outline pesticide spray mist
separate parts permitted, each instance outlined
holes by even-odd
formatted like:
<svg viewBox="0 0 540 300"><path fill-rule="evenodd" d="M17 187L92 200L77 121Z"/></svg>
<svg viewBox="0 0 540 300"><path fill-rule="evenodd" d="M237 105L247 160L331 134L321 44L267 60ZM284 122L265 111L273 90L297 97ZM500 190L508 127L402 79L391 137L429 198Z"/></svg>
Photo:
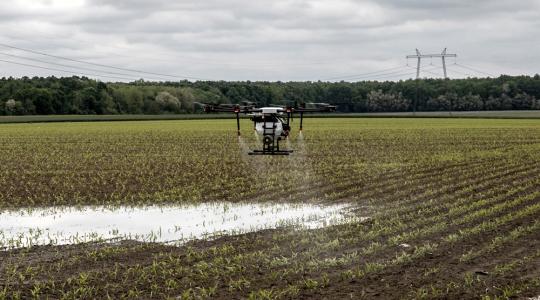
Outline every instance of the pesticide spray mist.
<svg viewBox="0 0 540 300"><path fill-rule="evenodd" d="M291 166L290 170L295 173L292 179L296 182L296 186L303 192L295 196L300 197L310 191L313 187L317 186L317 181L314 175L313 169L311 163L308 158L307 148L305 143L304 136L302 131L300 131L293 142L291 136L287 140L287 147L291 148L295 151L289 156L289 162ZM311 200L309 199L299 199L297 198L293 200Z"/></svg>
<svg viewBox="0 0 540 300"><path fill-rule="evenodd" d="M242 136L238 136L238 143L240 150L241 153L240 154L242 158L242 160L246 161L249 155L248 154L250 151L249 147L247 145Z"/></svg>
<svg viewBox="0 0 540 300"><path fill-rule="evenodd" d="M304 141L304 136L302 131L300 131L297 138L297 143L299 148L299 152L300 150L304 156L305 155L306 149Z"/></svg>
<svg viewBox="0 0 540 300"><path fill-rule="evenodd" d="M295 201L302 200L311 200L315 195L309 193L318 183L314 175L313 168L308 158L308 153L303 133L301 131L295 136L290 136L281 141L286 148L295 151L287 156L251 156L247 153L251 152L250 146L256 147L260 147L262 142L261 136L254 130L254 138L248 137L238 136L238 145L242 162L253 171L252 173L259 180L264 180L273 176L284 176L282 179L290 180L300 191L290 195L291 199ZM287 172L281 174L286 168ZM303 196L303 194L312 196Z"/></svg>
<svg viewBox="0 0 540 300"><path fill-rule="evenodd" d="M261 163L261 161L262 157L256 158L249 155L249 152L251 152L251 150L248 145L247 141L241 136L238 136L238 144L240 152L240 156L242 160L243 163L252 169L254 174L259 174L263 171L263 167Z"/></svg>

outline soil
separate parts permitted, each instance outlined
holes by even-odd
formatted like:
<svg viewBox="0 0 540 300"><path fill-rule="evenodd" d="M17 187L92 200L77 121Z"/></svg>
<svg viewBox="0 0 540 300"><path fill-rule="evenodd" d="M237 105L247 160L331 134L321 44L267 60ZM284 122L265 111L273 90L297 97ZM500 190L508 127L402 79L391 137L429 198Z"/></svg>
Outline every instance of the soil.
<svg viewBox="0 0 540 300"><path fill-rule="evenodd" d="M517 285L521 283L528 287L519 294L520 297L532 297L540 295L540 286L528 285L529 281L540 278L540 258L535 259L511 272L500 276L495 273L494 267L523 257L540 248L540 232L535 232L524 239L515 240L491 253L479 257L466 263L460 262L461 255L471 250L484 248L499 231L534 222L537 216L517 221L479 236L448 245L443 244L425 257L403 265L391 266L363 277L350 280L341 279L339 274L345 268L337 266L327 274L331 280L328 285L313 291L304 288L295 299L391 299L416 298L415 291L423 287L431 287L445 292L440 295L433 295L429 298L454 299L475 299L485 294L500 294L502 287ZM29 289L37 282L53 279L55 283L67 282L77 274L83 272L101 273L109 271L111 267L117 264L124 266L145 266L153 264L156 255L171 255L185 260L187 251L203 252L215 247L240 244L249 246L245 249L252 253L259 251L268 251L264 244L256 243L260 240L271 240L275 234L288 235L284 230L267 230L238 236L229 236L210 241L194 241L180 247L157 244L148 244L131 241L122 241L111 243L92 243L77 245L53 246L39 246L30 248L0 252L0 274L6 273L9 266L53 268L59 261L69 262L73 258L87 257L88 253L105 249L123 249L123 255L100 259L95 262L82 259L68 263L69 267L42 277L38 276L31 281L25 281L17 283L5 281L4 277L0 277L0 285L20 290ZM295 275L287 276L285 281L269 283L266 271L247 266L241 276L250 279L249 291L285 286L300 279L304 276ZM221 284L212 298L231 299L247 297L246 291L230 292L225 284ZM388 260L390 254L398 249L388 249L369 256L371 262ZM465 284L463 279L468 272L478 279L470 288L448 284L452 283ZM276 245L285 249L289 240L285 239ZM300 253L309 249L296 248L286 251ZM403 252L411 251L417 241L411 241L412 248L400 248ZM318 275L311 273L303 277ZM121 289L117 294L122 295Z"/></svg>

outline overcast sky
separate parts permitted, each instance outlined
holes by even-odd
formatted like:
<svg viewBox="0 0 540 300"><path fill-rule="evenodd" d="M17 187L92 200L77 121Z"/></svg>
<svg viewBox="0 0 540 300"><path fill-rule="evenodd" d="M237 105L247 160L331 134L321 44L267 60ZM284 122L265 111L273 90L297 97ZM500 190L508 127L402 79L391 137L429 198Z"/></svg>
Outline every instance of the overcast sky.
<svg viewBox="0 0 540 300"><path fill-rule="evenodd" d="M162 75L219 80L358 80L367 79L394 80L413 76L415 61L409 59L409 68L405 56L419 48L423 53L438 53L447 46L449 53L458 53L458 59L448 58L448 75L453 78L469 75L534 74L540 71L540 0L443 0L439 1L407 0L352 1L348 0L200 0L196 1L178 0L3 0L0 15L0 40L1 44L94 63L161 74L146 74L74 62L0 46L0 76L70 75L59 71L34 68L29 65L82 73L111 76L100 78L106 81L119 81L123 78L172 79ZM425 59L423 77L442 77L440 59ZM5 61L27 64L15 65Z"/></svg>

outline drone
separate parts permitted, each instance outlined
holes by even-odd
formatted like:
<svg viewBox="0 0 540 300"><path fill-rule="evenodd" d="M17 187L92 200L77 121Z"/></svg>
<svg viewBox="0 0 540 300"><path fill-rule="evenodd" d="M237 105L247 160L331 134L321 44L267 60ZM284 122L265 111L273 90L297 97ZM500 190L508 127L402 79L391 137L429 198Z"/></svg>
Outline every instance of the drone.
<svg viewBox="0 0 540 300"><path fill-rule="evenodd" d="M238 137L240 134L240 114L244 114L250 116L250 120L254 122L254 129L256 133L262 136L263 147L262 150L254 150L248 153L250 155L288 155L294 151L280 149L279 142L283 139L287 139L290 133L291 127L290 125L294 115L298 113L300 117L300 132L303 128L303 121L304 113L327 112L334 112L337 107L326 103L306 103L283 106L257 107L255 103L245 101L240 104L213 104L197 103L203 106L204 112L209 113L230 112L236 115Z"/></svg>

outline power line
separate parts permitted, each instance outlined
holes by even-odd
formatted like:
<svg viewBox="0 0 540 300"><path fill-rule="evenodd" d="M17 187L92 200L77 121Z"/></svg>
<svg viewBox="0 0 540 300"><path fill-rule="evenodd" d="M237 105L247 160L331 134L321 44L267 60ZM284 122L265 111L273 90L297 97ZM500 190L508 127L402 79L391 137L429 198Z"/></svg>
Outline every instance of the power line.
<svg viewBox="0 0 540 300"><path fill-rule="evenodd" d="M403 73L403 70L402 70L398 72L389 73L387 74L383 74L367 78L361 79L363 81L376 81L381 79L397 77L406 76L414 74L414 73L409 72L407 73Z"/></svg>
<svg viewBox="0 0 540 300"><path fill-rule="evenodd" d="M481 71L477 69L460 64L456 63L453 64L455 65L462 68L467 69L471 71L473 71L477 73L483 74L492 77L498 77L494 75L486 72Z"/></svg>
<svg viewBox="0 0 540 300"><path fill-rule="evenodd" d="M434 70L441 68L439 67L441 66L435 66L435 65L429 69L424 69L424 67L421 67L421 71L427 73L437 76L439 76L441 75L431 71ZM416 70L417 68L409 66L409 68Z"/></svg>
<svg viewBox="0 0 540 300"><path fill-rule="evenodd" d="M211 65L232 66L237 66L249 69L258 69L261 67L272 67L284 65L291 66L307 66L320 65L335 64L339 62L347 62L350 60L346 58L334 59L329 59L325 58L320 60L315 61L311 60L304 63L297 63L291 64L284 61L277 61L268 59L264 60L259 59L255 60L246 60L245 57L241 57L244 62L233 62L229 60L217 59L211 59L204 57L183 56L172 54L168 51L152 51L153 54L162 57L166 56L172 59L152 57L145 53L134 55L128 55L114 51L109 51L96 51L110 56L110 55L139 60L144 60L164 62L170 62L171 59L188 61L191 64ZM86 40L79 39L69 36L70 41L75 41L79 44L91 45L92 46L103 46L121 51L123 52L133 50L133 48L127 47L120 47L108 44L106 45L93 43ZM64 39L66 36L53 35L41 32L38 34L52 40L57 40ZM20 38L16 38L17 40L26 41L26 40ZM145 43L138 43L138 45L145 45Z"/></svg>
<svg viewBox="0 0 540 300"><path fill-rule="evenodd" d="M440 76L441 75L434 72L429 71L424 69L422 69L423 72L431 74L436 76Z"/></svg>
<svg viewBox="0 0 540 300"><path fill-rule="evenodd" d="M404 70L397 70L399 71L389 72L387 73L374 75L364 79L364 80L377 79L381 79L394 77L412 75L416 73L406 72L404 74ZM441 66L434 66L434 67L427 69L422 69L423 72L429 73L436 76L440 76L441 75L430 71L433 70L437 69ZM407 66L403 66L403 68L417 69L415 67ZM359 79L364 77L368 77L369 76L360 76L362 77L354 78L350 78L353 79Z"/></svg>
<svg viewBox="0 0 540 300"><path fill-rule="evenodd" d="M471 77L473 76L472 74L459 71L452 68L453 66L454 65L449 65L451 72L457 73L463 75Z"/></svg>
<svg viewBox="0 0 540 300"><path fill-rule="evenodd" d="M354 77L348 79L357 79L355 80L362 79L371 79L379 77L387 77L396 74L403 73L407 67L406 66L402 66L401 68L395 71L378 74L368 75Z"/></svg>
<svg viewBox="0 0 540 300"><path fill-rule="evenodd" d="M133 80L132 78L118 77L114 76L110 76L98 74L85 73L81 72L76 72L67 70L52 68L23 63L4 60L0 59L0 63L1 62L18 65L29 67L42 69L56 71L71 74L77 74L87 76L98 77L102 77L114 79L129 80L129 81Z"/></svg>
<svg viewBox="0 0 540 300"><path fill-rule="evenodd" d="M406 72L404 73L405 70L401 70L397 71L391 72L388 73L375 75L368 78L362 80L369 80L376 79L374 80L380 79L396 77L412 75L416 73L414 72ZM424 70L424 71L438 76L439 74L434 73L429 71L429 70L433 70L438 68L439 67L435 67L428 70ZM406 66L404 67L406 68L410 68L415 69L414 67Z"/></svg>
<svg viewBox="0 0 540 300"><path fill-rule="evenodd" d="M27 49L5 44L0 42L0 46L27 52L50 57L63 60L101 67L113 69L130 72L144 74L154 75L178 79L182 78L183 79L208 80L208 79L201 78L182 75L174 75L161 73L151 72L141 70L125 68L108 65L89 62L87 61L60 56L50 54L38 51Z"/></svg>
<svg viewBox="0 0 540 300"><path fill-rule="evenodd" d="M393 73L388 73L387 75L383 74L374 76L375 77L392 77L410 75L415 73L407 73L391 75L398 72L395 72L391 72ZM436 66L429 69L422 69L423 71L434 75L438 76L440 75L430 71L430 70L434 70L439 68L440 67ZM407 68L416 69L416 68L410 66L406 66ZM400 73L404 71L402 70L403 71L399 71ZM390 76L387 76L388 74Z"/></svg>
<svg viewBox="0 0 540 300"><path fill-rule="evenodd" d="M54 65L64 67L94 72L110 74L114 75L129 76L134 76L130 74L113 72L102 70L92 69L90 68L78 67L70 65L55 63L43 60L31 58L23 56L16 55L0 52L1 55L7 56L20 59L26 60ZM133 77L131 80L137 80L138 78Z"/></svg>
<svg viewBox="0 0 540 300"><path fill-rule="evenodd" d="M399 74L403 72L403 68L412 68L407 64L406 66L402 66L371 72L360 74L343 76L339 77L332 77L323 80L344 79L356 79L369 77L369 78L392 77L409 75L411 74L407 73ZM447 78L446 65L446 57L457 57L457 54L448 54L445 49L439 54L421 54L417 48L416 51L416 55L410 55L406 56L407 59L412 58L416 58L418 61L416 69L417 70L416 74L418 79L420 77L421 63L421 58L432 58L437 57L442 59L444 78ZM423 71L434 75L439 76L439 74L423 69ZM392 71L394 72L387 72Z"/></svg>
<svg viewBox="0 0 540 300"><path fill-rule="evenodd" d="M409 72L407 73L403 73L391 75L382 76L377 76L374 78L369 78L371 79L378 80L388 78L399 77L412 75L415 73L413 72Z"/></svg>
<svg viewBox="0 0 540 300"><path fill-rule="evenodd" d="M377 71L370 72L343 76L326 78L321 80L328 80L343 79L352 78L365 77L370 75L389 71L403 68L405 66L397 66L399 67L387 68L389 69L384 69Z"/></svg>

